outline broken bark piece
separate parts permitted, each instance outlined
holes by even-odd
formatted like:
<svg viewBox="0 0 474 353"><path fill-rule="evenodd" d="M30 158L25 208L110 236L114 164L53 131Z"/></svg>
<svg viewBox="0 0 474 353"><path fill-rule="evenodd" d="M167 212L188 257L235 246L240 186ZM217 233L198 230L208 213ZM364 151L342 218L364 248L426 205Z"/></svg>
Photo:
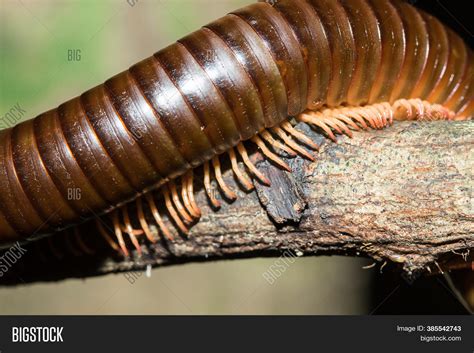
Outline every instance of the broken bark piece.
<svg viewBox="0 0 474 353"><path fill-rule="evenodd" d="M256 165L267 177L271 183L270 187L259 184L255 185L259 200L273 221L280 225L284 225L290 223L298 224L300 221L307 204L301 184L297 182L295 176L291 173L280 169L266 159Z"/></svg>

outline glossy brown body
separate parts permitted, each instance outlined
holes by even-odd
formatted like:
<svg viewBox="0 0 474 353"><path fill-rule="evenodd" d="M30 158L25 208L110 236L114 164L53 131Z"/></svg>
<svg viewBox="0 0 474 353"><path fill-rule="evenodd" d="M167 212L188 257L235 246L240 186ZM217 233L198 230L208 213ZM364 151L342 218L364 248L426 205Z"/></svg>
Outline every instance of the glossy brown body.
<svg viewBox="0 0 474 353"><path fill-rule="evenodd" d="M226 16L193 33L87 92L36 118L0 132L0 243L60 229L109 211L149 190L154 189L258 133L308 109L318 109L323 106L356 105L414 97L445 105L462 117L472 115L474 108L473 55L459 37L430 16L405 3L381 0L280 0L251 5ZM71 190L81 190L81 198L70 198Z"/></svg>

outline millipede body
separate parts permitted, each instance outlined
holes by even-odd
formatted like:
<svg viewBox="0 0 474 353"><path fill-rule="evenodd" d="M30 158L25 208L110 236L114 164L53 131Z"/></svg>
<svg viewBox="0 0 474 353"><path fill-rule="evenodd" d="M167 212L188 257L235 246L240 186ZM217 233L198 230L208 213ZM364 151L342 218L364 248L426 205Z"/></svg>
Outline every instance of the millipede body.
<svg viewBox="0 0 474 353"><path fill-rule="evenodd" d="M219 203L212 191L212 173L226 198L235 200L236 194L222 180L220 160L224 154L228 155L233 171L244 188L252 189L251 176L266 184L266 177L252 164L243 141L251 141L272 161L286 169L287 165L279 156L280 152L312 159L313 154L307 150L318 147L292 125L293 121L304 121L334 140L337 133L352 135L353 131L369 128L378 129L404 119L460 120L470 118L474 111L474 68L473 53L456 34L433 17L404 2L384 0L275 0L253 4L233 12L187 36L94 88L35 118L0 132L0 244L63 231L78 235L78 224L95 221L98 231L113 248L128 254L126 243L131 242L139 252L142 238L156 242L144 213L149 212L166 239L174 237L160 215L157 195L158 191L172 221L183 234L201 214L193 196L193 169L203 166L205 187L212 205L218 207ZM130 204L138 215L139 224L132 224ZM73 197L75 190L80 190L81 197Z"/></svg>

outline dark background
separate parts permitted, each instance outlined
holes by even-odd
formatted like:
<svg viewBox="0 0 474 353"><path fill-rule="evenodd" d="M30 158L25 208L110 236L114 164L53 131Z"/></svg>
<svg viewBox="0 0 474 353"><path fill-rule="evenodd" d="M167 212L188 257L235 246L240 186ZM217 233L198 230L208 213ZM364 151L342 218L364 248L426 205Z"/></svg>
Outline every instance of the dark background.
<svg viewBox="0 0 474 353"><path fill-rule="evenodd" d="M464 38L465 41L469 44L471 48L474 48L474 26L472 16L474 13L473 2L468 0L410 0L409 2L440 19L444 23L450 26L455 31Z"/></svg>

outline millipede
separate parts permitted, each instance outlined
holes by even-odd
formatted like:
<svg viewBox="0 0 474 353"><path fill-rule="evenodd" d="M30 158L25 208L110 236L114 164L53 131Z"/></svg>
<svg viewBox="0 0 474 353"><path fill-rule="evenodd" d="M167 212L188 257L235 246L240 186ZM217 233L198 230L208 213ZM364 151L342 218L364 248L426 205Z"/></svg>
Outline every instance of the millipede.
<svg viewBox="0 0 474 353"><path fill-rule="evenodd" d="M90 254L95 251L83 238L81 231L85 224L94 228L104 244L123 256L140 255L147 242L172 241L178 236L187 236L190 228L202 215L194 196L196 177L201 177L210 204L217 210L222 205L215 192L216 185L226 200L233 201L238 195L222 178L222 162L228 163L242 189L252 191L255 183L270 184L249 155L249 146L256 148L271 162L281 168L292 171L282 155L315 160L319 146L294 125L298 122L304 122L334 142L338 134L352 135L361 130L382 129L400 120L467 120L474 114L474 64L472 51L459 36L434 17L403 1L389 0L270 0L256 3L233 12L203 27L99 85L47 112L0 132L0 245L4 247L15 242L46 238L52 252L61 258L61 252L51 240L53 235L64 237L72 254ZM80 197L73 197L76 190L80 190Z"/></svg>

